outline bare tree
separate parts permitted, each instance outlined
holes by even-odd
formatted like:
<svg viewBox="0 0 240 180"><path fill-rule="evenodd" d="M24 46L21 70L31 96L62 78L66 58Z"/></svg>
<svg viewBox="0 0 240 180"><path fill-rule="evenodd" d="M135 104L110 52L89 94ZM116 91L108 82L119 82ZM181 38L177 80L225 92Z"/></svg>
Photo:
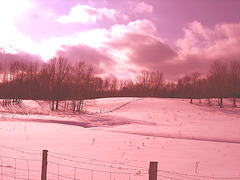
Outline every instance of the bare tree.
<svg viewBox="0 0 240 180"><path fill-rule="evenodd" d="M215 91L216 97L220 100L219 105L221 108L223 104L223 98L227 96L227 79L228 75L227 66L226 64L220 61L216 61L211 64L208 75L208 79L210 88L212 91Z"/></svg>
<svg viewBox="0 0 240 180"><path fill-rule="evenodd" d="M60 58L59 56L57 60L57 64L56 68L57 66L56 81L56 108L57 110L59 105L59 101L60 99L62 94L61 93L64 87L62 86L65 80L67 80L68 74L69 76L70 65L67 59L60 56Z"/></svg>
<svg viewBox="0 0 240 180"><path fill-rule="evenodd" d="M190 103L192 103L193 98L197 98L199 95L198 89L201 88L197 86L201 84L199 84L200 73L196 72L195 72L191 74L190 77L191 78L190 83L190 99L191 99Z"/></svg>
<svg viewBox="0 0 240 180"><path fill-rule="evenodd" d="M163 87L163 73L158 70L159 71L153 72L151 72L150 81L152 92L152 96L159 96L160 89Z"/></svg>
<svg viewBox="0 0 240 180"><path fill-rule="evenodd" d="M155 96L159 95L159 91L162 87L163 83L163 75L159 70L155 72L153 72L144 70L140 72L142 73L138 75L136 79L136 84L140 89L142 93L143 96Z"/></svg>
<svg viewBox="0 0 240 180"><path fill-rule="evenodd" d="M142 94L144 96L149 96L150 82L150 72L145 70L143 70L136 78L136 84L139 88L139 90Z"/></svg>
<svg viewBox="0 0 240 180"><path fill-rule="evenodd" d="M187 98L191 98L191 77L189 75L185 75L183 78L179 79L176 87L176 92L178 97Z"/></svg>
<svg viewBox="0 0 240 180"><path fill-rule="evenodd" d="M233 107L237 107L236 104L236 99L240 94L240 63L237 61L233 61L230 63L229 74L229 78L228 80L229 84L229 88L230 96L234 98L233 105Z"/></svg>
<svg viewBox="0 0 240 180"><path fill-rule="evenodd" d="M23 60L19 61L17 61L10 64L10 79L12 86L12 90L11 88L13 101L16 101L20 99L20 98L24 98L24 81L26 77L27 67L27 61Z"/></svg>
<svg viewBox="0 0 240 180"><path fill-rule="evenodd" d="M167 83L163 85L162 94L161 98L162 97L172 97L170 98L176 97L176 84L173 82L170 81L168 82Z"/></svg>
<svg viewBox="0 0 240 180"><path fill-rule="evenodd" d="M27 68L27 81L28 89L27 87L28 91L28 98L35 98L37 97L33 94L36 94L37 88L37 73L39 69L39 62L29 62Z"/></svg>
<svg viewBox="0 0 240 180"><path fill-rule="evenodd" d="M110 90L112 95L115 95L117 91L118 84L118 80L116 77L112 79L110 83Z"/></svg>
<svg viewBox="0 0 240 180"><path fill-rule="evenodd" d="M83 62L77 62L73 68L73 90L74 94L73 107L73 111L74 113L77 106L77 111L79 111L79 112L83 110L83 100L89 97L89 95L92 90L92 85L91 81L94 75L93 71L93 67L89 65L89 66L87 65Z"/></svg>
<svg viewBox="0 0 240 180"><path fill-rule="evenodd" d="M47 71L50 81L50 85L52 104L51 110L54 111L55 100L56 98L55 92L56 86L56 80L57 66L56 68L57 64L57 58L55 57L53 58L51 58L48 62L46 67L47 69L46 73Z"/></svg>
<svg viewBox="0 0 240 180"><path fill-rule="evenodd" d="M55 100L56 102L56 106L55 108L58 109L60 97L61 97L61 92L63 88L62 86L64 81L67 79L69 73L70 67L70 65L67 59L62 57L54 57L49 60L47 64L47 69L48 75L50 79L51 92L52 96L52 111L54 111L54 106Z"/></svg>

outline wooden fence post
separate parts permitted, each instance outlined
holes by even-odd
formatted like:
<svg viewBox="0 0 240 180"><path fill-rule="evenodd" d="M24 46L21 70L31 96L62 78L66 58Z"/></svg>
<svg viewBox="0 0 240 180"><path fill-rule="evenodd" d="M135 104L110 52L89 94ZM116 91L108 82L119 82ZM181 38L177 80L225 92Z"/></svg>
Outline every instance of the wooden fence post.
<svg viewBox="0 0 240 180"><path fill-rule="evenodd" d="M42 157L42 167L41 176L41 180L47 180L47 160L48 150L43 150Z"/></svg>
<svg viewBox="0 0 240 180"><path fill-rule="evenodd" d="M149 171L149 180L157 180L157 170L158 162L150 162Z"/></svg>

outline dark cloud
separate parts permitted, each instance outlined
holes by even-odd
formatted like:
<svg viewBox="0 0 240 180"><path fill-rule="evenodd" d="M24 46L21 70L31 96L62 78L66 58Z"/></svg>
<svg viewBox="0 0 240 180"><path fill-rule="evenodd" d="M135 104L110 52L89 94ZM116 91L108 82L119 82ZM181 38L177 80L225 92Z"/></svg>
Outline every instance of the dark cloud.
<svg viewBox="0 0 240 180"><path fill-rule="evenodd" d="M103 74L112 69L110 68L115 65L115 62L110 57L105 54L104 55L104 50L102 50L103 52L92 47L90 47L84 44L80 44L75 46L67 45L63 45L62 48L64 50L58 50L56 54L58 55L56 56L62 56L68 58L69 62L73 64L77 63L75 62L83 61L87 63L87 64L91 64L93 65L95 69L97 74Z"/></svg>
<svg viewBox="0 0 240 180"><path fill-rule="evenodd" d="M145 35L133 33L126 33L123 37L109 43L109 48L111 48L117 50L122 51L125 49L129 50L127 55L130 61L129 63L131 63L142 69L146 69L154 71L159 70L163 71L165 67L166 68L171 69L167 66L170 65L168 62L171 61L178 56L177 52L176 52L168 45L164 43L159 39L152 36Z"/></svg>
<svg viewBox="0 0 240 180"><path fill-rule="evenodd" d="M6 53L0 52L0 61L1 63L5 63L7 64L11 62L19 61L23 60L25 61L32 62L36 61L43 62L41 57L37 55L30 54L25 52L19 52L16 54Z"/></svg>
<svg viewBox="0 0 240 180"><path fill-rule="evenodd" d="M211 64L216 60L220 60L227 63L237 60L240 60L240 51L239 47L240 43L239 35L240 31L240 24L225 24L217 25L211 29L205 27L198 22L192 22L189 28L185 28L185 33L184 37L176 42L176 50L174 50L160 39L151 34L139 34L136 32L129 32L117 37L108 44L109 47L120 52L125 52L125 56L129 59L128 63L135 65L137 70L145 69L153 71L159 70L163 72L166 80L171 80L175 81L187 74L197 71L203 75L201 76L206 76Z"/></svg>
<svg viewBox="0 0 240 180"><path fill-rule="evenodd" d="M130 34L125 37L129 40L127 41L132 41L131 52L130 50L129 57L133 63L141 67L144 67L148 69L156 69L154 70L161 68L163 64L177 56L177 53L173 50L168 45L153 37L146 36L144 35Z"/></svg>
<svg viewBox="0 0 240 180"><path fill-rule="evenodd" d="M210 65L214 60L201 59L200 57L189 56L187 59L181 60L177 59L173 62L169 62L164 64L162 70L164 74L166 80L169 80L176 81L184 76L184 75L189 74L193 72L198 72L202 75L204 76L207 73L210 66Z"/></svg>

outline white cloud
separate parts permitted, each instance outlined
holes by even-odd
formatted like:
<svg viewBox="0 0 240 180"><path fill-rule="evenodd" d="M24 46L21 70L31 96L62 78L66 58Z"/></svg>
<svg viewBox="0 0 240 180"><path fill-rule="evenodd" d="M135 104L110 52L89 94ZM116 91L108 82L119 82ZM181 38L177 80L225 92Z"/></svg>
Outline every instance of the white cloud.
<svg viewBox="0 0 240 180"><path fill-rule="evenodd" d="M136 20L138 21L131 22L126 25L114 25L110 30L104 29L94 29L89 31L81 32L78 34L71 37L53 37L49 39L42 41L39 47L39 53L44 60L47 60L52 57L56 55L56 52L64 52L65 55L71 56L72 51L68 51L63 47L70 47L69 50L79 48L79 52L83 54L89 49L94 49L102 54L104 54L104 58L109 58L101 63L101 67L97 67L97 69L105 69L102 71L102 75L107 75L110 73L109 69L111 69L111 74L118 76L129 76L133 77L138 67L129 59L129 55L134 47L130 47L131 44L138 44L139 41L139 46L144 45L150 44L156 42L154 34L156 31L156 29L152 22L147 20ZM131 36L132 35L136 34L136 38ZM126 43L126 45L120 44L122 43ZM117 48L123 47L121 50ZM135 39L138 38L138 43ZM112 62L111 66L108 64ZM138 36L141 37L139 40ZM85 48L88 46L89 48Z"/></svg>
<svg viewBox="0 0 240 180"><path fill-rule="evenodd" d="M185 32L184 38L178 40L176 44L179 49L180 54L182 59L183 59L189 56L197 56L200 58L207 60L211 60L222 59L232 61L230 60L236 59L236 57L240 58L240 23L236 24L228 24L226 23L222 24L218 24L213 28L209 28L205 27L199 22L194 21L186 28L184 28L184 34Z"/></svg>
<svg viewBox="0 0 240 180"><path fill-rule="evenodd" d="M111 31L115 34L127 33L132 32L140 34L151 35L152 35L156 32L156 28L152 22L148 20L144 19L145 20L137 20L133 22L131 22L126 25L116 25L111 28Z"/></svg>
<svg viewBox="0 0 240 180"><path fill-rule="evenodd" d="M140 2L142 3L137 4L135 8L135 11L139 13L151 13L153 10L153 6L150 5L144 2Z"/></svg>
<svg viewBox="0 0 240 180"><path fill-rule="evenodd" d="M0 42L1 52L15 54L21 51L24 51L30 53L36 54L37 52L35 48L36 47L34 43L30 37L19 32L17 28L10 22L5 22L3 26L1 26L0 31Z"/></svg>
<svg viewBox="0 0 240 180"><path fill-rule="evenodd" d="M71 9L69 15L63 15L56 20L62 23L84 23L82 24L91 23L95 23L104 19L105 18L115 21L119 18L126 20L129 18L125 15L119 12L114 9L100 8L94 8L90 6L86 5L81 5L79 4Z"/></svg>
<svg viewBox="0 0 240 180"><path fill-rule="evenodd" d="M35 4L33 4L33 1L27 0L7 0L9 1L0 0L0 22L1 26L0 31L0 52L3 53L7 53L16 54L20 52L26 52L30 53L35 54L37 53L34 42L32 40L28 35L25 35L18 30L14 24L14 22L25 14L30 10L33 8L35 8Z"/></svg>

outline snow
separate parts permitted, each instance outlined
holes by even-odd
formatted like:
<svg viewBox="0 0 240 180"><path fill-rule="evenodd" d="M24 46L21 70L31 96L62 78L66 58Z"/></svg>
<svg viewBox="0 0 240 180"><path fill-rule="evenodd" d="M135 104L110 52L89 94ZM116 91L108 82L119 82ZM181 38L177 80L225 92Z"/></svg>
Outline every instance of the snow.
<svg viewBox="0 0 240 180"><path fill-rule="evenodd" d="M211 108L204 99L200 105L196 99L191 105L188 100L180 99L140 98L104 98L85 102L84 111L88 114L75 114L70 111L63 111L65 101L60 103L60 111L51 112L49 102L42 101L24 100L20 104L7 107L0 107L0 154L3 166L0 167L2 173L0 179L13 179L15 166L17 176L27 178L29 174L25 171L19 172L21 168L28 169L25 159L35 159L39 161L29 161L29 168L41 171L41 154L43 149L47 149L49 161L48 166L48 179L61 179L74 179L74 173L77 179L95 179L99 180L112 179L120 180L125 179L148 179L149 161L158 161L158 179L222 179L228 177L240 179L240 108L232 108L232 99L224 99L224 108L219 108L213 99ZM30 172L30 179L39 179L41 172Z"/></svg>

